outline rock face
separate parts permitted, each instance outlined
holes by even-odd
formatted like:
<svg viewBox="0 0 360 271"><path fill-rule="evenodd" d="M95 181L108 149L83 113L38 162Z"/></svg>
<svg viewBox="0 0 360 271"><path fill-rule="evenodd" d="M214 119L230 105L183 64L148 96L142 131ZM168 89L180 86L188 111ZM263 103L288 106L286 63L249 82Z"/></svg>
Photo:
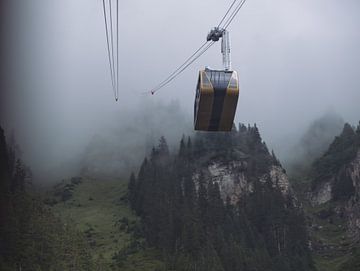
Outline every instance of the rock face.
<svg viewBox="0 0 360 271"><path fill-rule="evenodd" d="M360 241L360 150L358 150L356 157L348 164L343 166L343 169L339 171L339 173L332 177L328 180L321 183L317 187L311 194L310 198L313 205L318 205L323 204L329 202L335 202L337 207L336 209L341 211L342 215L347 219L348 229L354 241ZM345 179L349 180L352 186L353 192L351 196L347 198L343 198L340 200L334 197L335 191L342 183ZM338 187L334 187L336 183L338 183Z"/></svg>
<svg viewBox="0 0 360 271"><path fill-rule="evenodd" d="M351 179L356 192L356 196L357 194L359 199L360 193L360 149L357 153L357 155L353 162L347 167L347 172Z"/></svg>
<svg viewBox="0 0 360 271"><path fill-rule="evenodd" d="M256 126L239 125L239 129L234 128L231 133L198 133L192 138L181 138L178 154L172 155L168 150L165 140L160 140L159 146L154 148L149 158L144 159L137 177L131 177L129 184L129 200L135 211L141 216L145 237L150 244L156 247L167 249L175 254L166 258L175 259L181 253L181 259L194 258L197 262L185 266L194 266L198 270L311 270L315 270L309 250L305 219L301 207L297 205L287 175L273 152L270 153ZM179 270L183 269L184 263L179 261ZM267 259L259 262L259 256Z"/></svg>
<svg viewBox="0 0 360 271"><path fill-rule="evenodd" d="M245 171L247 165L245 161L243 162L238 161L228 164L223 164L216 162L209 165L206 170L209 179L213 182L218 182L219 186L222 197L225 200L226 197L230 197L232 203L236 203L241 197L245 193L251 192L253 188L251 183L247 179L245 175Z"/></svg>
<svg viewBox="0 0 360 271"><path fill-rule="evenodd" d="M290 185L289 180L283 168L282 167L273 165L270 169L269 174L265 174L262 179L263 180L269 180L274 188L276 187L280 189L280 190L284 196L288 196L291 192L292 196L294 196L291 189Z"/></svg>
<svg viewBox="0 0 360 271"><path fill-rule="evenodd" d="M335 137L333 141L329 146L327 151L318 159L312 164L312 181L311 202L315 205L322 204L330 201L341 202L346 201L360 193L358 188L360 165L360 123L356 130L353 126L346 123L340 135Z"/></svg>
<svg viewBox="0 0 360 271"><path fill-rule="evenodd" d="M311 196L311 201L312 205L319 205L327 202L331 200L332 198L332 184L331 186L332 181L328 181L323 183L313 192L313 193Z"/></svg>
<svg viewBox="0 0 360 271"><path fill-rule="evenodd" d="M359 150L356 157L352 163L347 167L346 172L351 179L353 185L355 189L355 193L348 202L346 207L346 211L348 219L349 230L352 236L358 241L360 240L360 150Z"/></svg>
<svg viewBox="0 0 360 271"><path fill-rule="evenodd" d="M249 177L247 173L247 161L233 161L230 163L212 162L205 168L200 171L205 172L206 177L212 181L218 183L223 200L225 200L228 196L233 204L237 203L243 195L253 192L254 188L254 179ZM271 165L268 171L257 179L262 183L270 182L272 187L279 189L284 197L290 196L295 200L295 196L289 182L289 180L283 168L278 165ZM198 179L199 173L195 173L193 177L194 180Z"/></svg>

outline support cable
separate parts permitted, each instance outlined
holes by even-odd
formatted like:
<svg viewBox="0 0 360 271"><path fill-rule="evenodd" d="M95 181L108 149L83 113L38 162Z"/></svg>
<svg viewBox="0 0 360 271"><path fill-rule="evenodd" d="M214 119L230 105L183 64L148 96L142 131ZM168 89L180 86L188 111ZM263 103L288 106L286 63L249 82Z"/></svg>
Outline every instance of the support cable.
<svg viewBox="0 0 360 271"><path fill-rule="evenodd" d="M166 78L160 83L150 91L153 95L155 91L163 87L169 79L185 66L186 66L187 63L192 60L192 58L196 56L196 54L204 48L208 42L207 40L206 42L201 45L191 56L186 59L184 63L183 63Z"/></svg>
<svg viewBox="0 0 360 271"><path fill-rule="evenodd" d="M222 23L226 17L227 16L234 5L238 0L234 0L223 17L219 23L217 27L219 28Z"/></svg>
<svg viewBox="0 0 360 271"><path fill-rule="evenodd" d="M152 95L154 94L160 89L167 85L172 81L184 71L194 62L206 52L215 42L213 41L209 42L211 43L206 42L202 47L207 44L207 46L193 58L179 69L178 70L176 73L172 73L172 76L169 76L167 80L165 80L160 84L156 87L151 90L150 92ZM200 48L196 51L200 51L201 47Z"/></svg>
<svg viewBox="0 0 360 271"><path fill-rule="evenodd" d="M150 90L150 94L155 94L159 90L167 85L178 76L194 62L208 50L208 49L216 42L212 41L211 42L207 41L201 45L190 57L186 59L184 63L180 65L180 66L161 82L157 86ZM234 0L228 9L218 25L218 29L225 20L224 26L221 27L226 30L232 22L246 1L247 0L242 0L238 3L234 9L233 8L238 0ZM232 10L230 16L228 16L231 10Z"/></svg>
<svg viewBox="0 0 360 271"><path fill-rule="evenodd" d="M225 29L227 29L234 19L244 4L245 4L246 0L242 0L235 9L225 23L224 28Z"/></svg>
<svg viewBox="0 0 360 271"><path fill-rule="evenodd" d="M116 99L115 83L114 80L113 73L114 75L113 69L111 52L110 48L109 33L109 29L107 17L106 7L105 0L103 0L103 11L105 26L106 37L107 45L108 59L110 71L111 79L112 86L115 98Z"/></svg>
<svg viewBox="0 0 360 271"><path fill-rule="evenodd" d="M110 27L111 49L112 63L113 71L112 69L113 74L115 91L115 101L117 98L116 92L117 90L117 85L115 73L115 68L114 51L114 40L113 35L114 37L113 30L113 25L112 8L112 0L108 0L109 4L110 23Z"/></svg>
<svg viewBox="0 0 360 271"><path fill-rule="evenodd" d="M116 73L116 98L115 96L116 101L118 100L119 96L119 0L116 0L116 11L117 9L116 16L116 40L117 38L116 44L117 42L116 46L117 50L116 51L116 60L117 64Z"/></svg>

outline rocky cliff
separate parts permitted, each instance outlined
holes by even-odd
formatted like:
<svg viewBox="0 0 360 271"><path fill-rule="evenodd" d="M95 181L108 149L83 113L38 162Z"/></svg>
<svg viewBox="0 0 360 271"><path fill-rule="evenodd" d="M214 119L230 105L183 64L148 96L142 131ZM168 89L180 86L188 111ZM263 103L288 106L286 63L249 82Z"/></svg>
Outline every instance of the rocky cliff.
<svg viewBox="0 0 360 271"><path fill-rule="evenodd" d="M352 237L354 242L360 241L360 126L356 129L348 124L345 124L343 131L333 142L326 153L314 163L312 172L313 180L311 192L309 194L311 205L316 206L326 204L333 206L333 210L338 216L346 219L347 228Z"/></svg>
<svg viewBox="0 0 360 271"><path fill-rule="evenodd" d="M268 184L273 188L281 192L284 198L290 198L294 203L296 198L285 171L277 159L274 153L270 154L265 143L261 139L259 132L256 126L252 127L247 127L240 125L239 130L227 136L223 135L209 134L199 134L194 138L195 151L193 154L194 162L196 165L192 178L196 183L201 173L208 180L219 185L220 192L224 202L228 196L235 205L242 197L253 193L257 182L264 184Z"/></svg>
<svg viewBox="0 0 360 271"><path fill-rule="evenodd" d="M351 180L354 188L354 194L348 201L346 208L346 213L348 220L348 224L350 233L355 240L360 241L360 150L359 150L355 159L348 165L346 169L346 173Z"/></svg>
<svg viewBox="0 0 360 271"><path fill-rule="evenodd" d="M231 133L197 133L192 139L183 137L177 154L170 153L165 139L161 138L159 145L153 148L150 157L145 158L137 176L132 175L129 184L129 200L132 207L142 219L145 238L150 245L161 249L168 259L169 269L180 270L185 265L196 266L196 270L314 270L313 264L308 245L308 238L305 221L301 207L297 201L285 171L274 154L270 153L256 126L248 126L240 125L237 131L235 127Z"/></svg>
<svg viewBox="0 0 360 271"><path fill-rule="evenodd" d="M218 183L222 197L224 202L228 196L233 204L235 204L244 196L254 192L254 182L258 181L264 184L269 182L273 188L279 190L284 197L289 197L295 200L296 198L294 194L285 171L280 165L272 165L269 167L267 172L255 179L248 176L247 171L247 164L246 158L239 161L232 161L228 163L225 163L217 161L213 161L205 167L198 169L193 175L193 179L196 181L199 175L199 169L210 181Z"/></svg>

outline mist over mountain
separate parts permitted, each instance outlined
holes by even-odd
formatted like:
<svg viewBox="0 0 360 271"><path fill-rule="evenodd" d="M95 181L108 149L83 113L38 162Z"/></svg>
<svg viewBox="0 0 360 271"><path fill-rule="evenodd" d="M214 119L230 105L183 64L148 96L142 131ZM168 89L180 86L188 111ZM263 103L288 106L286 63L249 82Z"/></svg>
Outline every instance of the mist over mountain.
<svg viewBox="0 0 360 271"><path fill-rule="evenodd" d="M287 150L287 154L285 154L283 161L285 167L292 172L297 172L306 170L312 164L314 160L322 156L330 144L341 131L345 122L340 115L330 110L320 117L311 122L303 133L298 142Z"/></svg>
<svg viewBox="0 0 360 271"><path fill-rule="evenodd" d="M159 249L162 253L165 266L164 270L211 270L215 271L256 270L315 270L308 245L305 219L286 175L275 155L270 153L262 139L257 126L247 126L240 124L237 131L235 127L231 133L196 133L194 137L182 138L178 150L174 153L170 152L165 137L161 138L158 145L143 162L136 177L132 175L130 179L128 199L131 206L141 218L142 232L149 246ZM125 250L119 252L117 259L121 267L132 254L131 250Z"/></svg>
<svg viewBox="0 0 360 271"><path fill-rule="evenodd" d="M360 271L360 96L360 0L311 0L246 1L240 0L177 1L155 0L119 1L57 0L0 0L0 271L298 271ZM195 132L193 127L194 99L200 71L208 66L221 70L222 50L220 42L204 44L210 29L217 25L230 33L231 41L231 69L238 73L239 100L236 106L223 99L223 111L236 110L233 131L227 133ZM208 112L221 111L214 100L208 100ZM112 2L119 11L110 13Z"/></svg>
<svg viewBox="0 0 360 271"><path fill-rule="evenodd" d="M101 117L95 116L88 122L82 123L77 120L73 127L64 127L60 126L53 129L59 131L56 135L52 129L46 128L44 134L37 136L39 131L31 131L29 135L23 134L23 130L14 130L14 136L18 142L22 142L21 147L23 153L22 157L32 169L34 173L34 182L52 184L62 178L68 178L77 174L86 172L90 173L103 174L110 176L116 176L130 172L139 162L143 156L147 154L160 136L167 136L170 147L175 147L178 136L184 133L190 134L192 130L192 117L183 110L177 100L165 103L146 100L115 110L104 110ZM31 144L26 138L35 136ZM40 125L46 126L46 122ZM60 131L60 128L66 129Z"/></svg>
<svg viewBox="0 0 360 271"><path fill-rule="evenodd" d="M359 258L360 228L359 226L360 216L360 125L352 126L346 122L341 132L336 136L322 156L315 160L311 165L307 173L303 172L305 178L310 179L305 204L308 204L308 215L311 222L309 229L314 250L314 255L323 258L332 258L334 261L334 270L358 270L360 263Z"/></svg>
<svg viewBox="0 0 360 271"><path fill-rule="evenodd" d="M232 1L196 1L186 0L176 3L157 0L153 3L143 0L136 3L128 2L121 3L120 16L121 47L120 54L120 99L116 104L112 96L106 49L106 41L100 1L47 0L15 1L3 0L2 25L6 28L2 35L4 87L0 91L0 120L7 132L13 129L24 153L24 158L36 174L43 171L45 176L63 163L62 171L75 162L73 156L80 157L94 135L106 133L115 125L131 119L135 112L145 110L141 114L151 115L152 106L147 107L147 103L168 103L173 99L178 100L191 126L194 94L199 70L206 66L221 67L220 45L216 44L175 81L156 95L150 97L141 94L158 83L172 70L191 54L196 46L203 42L209 29L221 16ZM356 121L359 114L359 47L358 25L359 1L351 0L345 4L335 1L320 0L315 4L311 0L291 2L284 0L275 3L256 0L244 6L244 11L231 28L232 58L233 68L239 72L240 94L235 123L257 123L262 130L263 138L283 161L291 145L306 128L310 122L331 107L350 122ZM162 39L156 39L150 29L156 29L162 32ZM175 120L164 130L169 131L176 129L177 124ZM204 20L199 20L199 10L207 10ZM183 13L189 16L185 25ZM303 21L303 14L307 14L307 19Z"/></svg>
<svg viewBox="0 0 360 271"><path fill-rule="evenodd" d="M180 134L192 134L192 120L190 116L184 112L177 101L166 104L160 103L144 103L127 111L125 116L120 115L115 118L116 122L111 125L107 132L99 130L87 145L80 159L80 166L82 174L117 176L128 176L132 170L138 167L142 158L150 153L152 148L161 136L165 136L168 140L169 147L173 149L177 148L177 141Z"/></svg>

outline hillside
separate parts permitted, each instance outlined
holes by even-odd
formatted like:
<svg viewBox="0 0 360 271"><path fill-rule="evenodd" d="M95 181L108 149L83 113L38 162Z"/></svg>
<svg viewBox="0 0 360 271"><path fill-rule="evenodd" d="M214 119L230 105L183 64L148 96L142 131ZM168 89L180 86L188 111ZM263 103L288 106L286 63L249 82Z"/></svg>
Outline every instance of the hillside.
<svg viewBox="0 0 360 271"><path fill-rule="evenodd" d="M357 128L352 127L348 124L345 124L341 133L335 137L324 154L313 162L309 170L302 172L302 177L296 176L296 180L293 179L296 190L303 202L309 224L309 229L311 240L311 245L316 265L319 271L332 270L336 271L345 270L358 270L359 264L358 258L359 238L359 222L360 214L359 210L360 160L360 124Z"/></svg>
<svg viewBox="0 0 360 271"><path fill-rule="evenodd" d="M340 116L333 112L327 112L327 113L311 122L309 126L299 140L288 152L284 164L289 172L293 175L300 174L310 169L313 162L324 154L333 140L342 130L345 123L343 119Z"/></svg>
<svg viewBox="0 0 360 271"><path fill-rule="evenodd" d="M1 215L8 223L0 229L2 244L1 270L10 270L14 266L23 270L49 270L49 265L54 270L122 270L126 271L205 270L223 271L242 270L304 270L333 271L358 270L359 265L360 177L360 127L354 128L347 124L330 145L327 151L310 166L311 170L290 179L273 152L269 151L256 126L241 125L230 133L197 133L192 137L182 137L176 152L170 152L166 139L161 137L159 143L144 160L139 170L130 177L114 177L86 174L60 182L45 194L39 195L30 187L31 176L27 168L16 156L13 145L6 144L4 136L0 138L2 201ZM34 244L39 235L41 240Z"/></svg>
<svg viewBox="0 0 360 271"><path fill-rule="evenodd" d="M305 219L284 171L274 154L270 154L256 127L240 125L238 131L234 130L230 133L197 133L195 137L181 140L178 153L170 154L165 138L161 138L158 147L154 148L150 156L144 160L137 177L132 176L129 183L129 198L131 206L142 219L144 237L149 245L162 251L167 270L315 270L309 253Z"/></svg>
<svg viewBox="0 0 360 271"><path fill-rule="evenodd" d="M53 212L59 216L63 222L73 224L84 236L90 246L90 250L92 261L97 263L100 269L98 270L122 270L126 271L139 270L155 270L163 265L158 259L157 250L145 249L142 238L135 234L136 230L139 225L139 220L130 209L127 203L127 182L119 179L112 179L106 178L100 179L96 179L88 177L77 177L57 185L53 191L48 196L48 200L52 207ZM125 262L123 259L130 247L136 243L135 251Z"/></svg>
<svg viewBox="0 0 360 271"><path fill-rule="evenodd" d="M34 189L31 183L31 173L19 157L15 149L16 144L7 144L3 131L0 126L0 225L0 270L8 271L17 270L96 270L97 266L96 262L91 261L90 254L90 249L81 232L75 229L73 225L64 223L57 218L48 206L44 204L41 197Z"/></svg>
<svg viewBox="0 0 360 271"><path fill-rule="evenodd" d="M57 185L48 197L48 204L53 205L52 209L64 222L74 224L77 229L84 234L89 245L92 259L101 264L103 270L236 270L250 270L254 269L269 270L313 270L311 257L308 250L305 221L300 207L285 173L275 155L269 152L256 127L240 125L239 130L228 134L198 134L192 138L182 138L177 152L171 155L165 138L161 138L158 146L153 148L150 156L145 159L138 173L132 175L128 184L120 179L94 178L89 177L75 178Z"/></svg>

